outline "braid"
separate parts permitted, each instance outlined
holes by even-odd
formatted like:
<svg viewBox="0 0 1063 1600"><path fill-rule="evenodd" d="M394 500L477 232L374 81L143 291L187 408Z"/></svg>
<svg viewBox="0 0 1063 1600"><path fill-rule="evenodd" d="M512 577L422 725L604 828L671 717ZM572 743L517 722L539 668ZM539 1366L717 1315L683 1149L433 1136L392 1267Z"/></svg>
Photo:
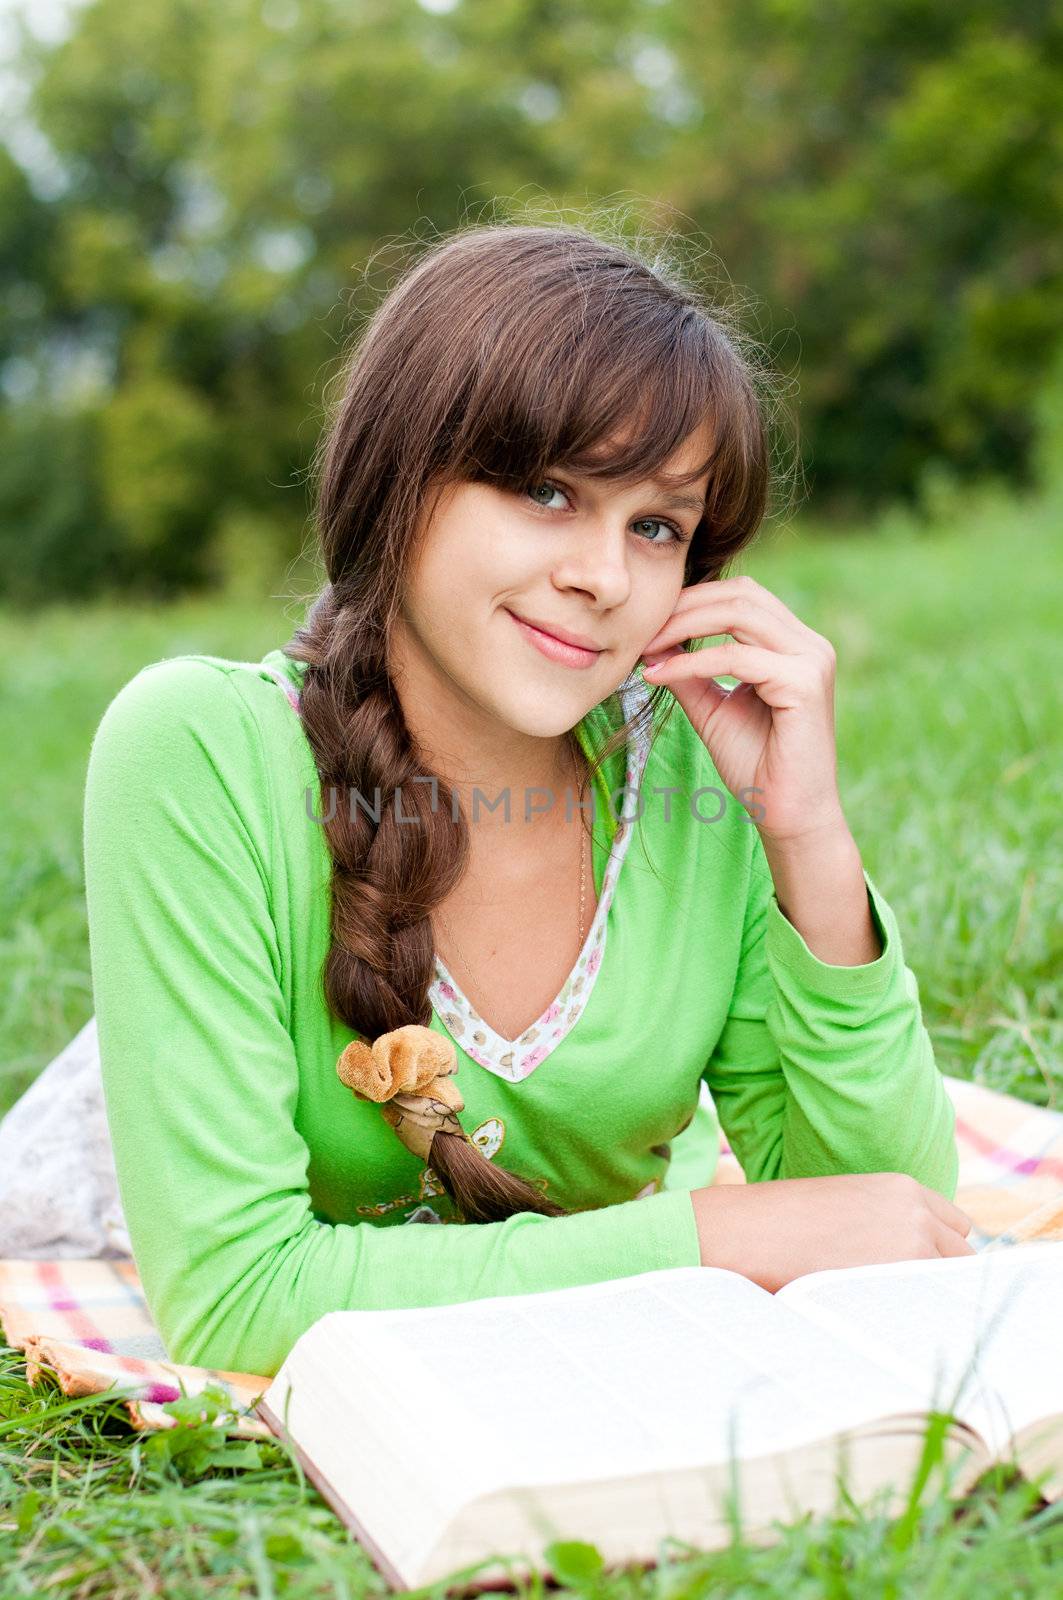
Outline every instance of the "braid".
<svg viewBox="0 0 1063 1600"><path fill-rule="evenodd" d="M460 878L469 853L469 827L459 807L452 814L451 793L440 779L437 808L432 807L432 785L410 781L423 771L375 641L379 636L328 585L284 653L307 664L301 698L301 716L321 780L323 825L331 860L331 941L322 976L328 1009L372 1040L413 1023L427 1028L432 1011L429 993L435 963L431 910ZM558 1217L566 1213L531 1184L491 1162L470 1139L451 1132L436 1131L430 1147L430 1165L465 1222L497 1221L525 1210ZM393 799L401 785L404 815L417 821L398 822ZM365 797L365 805L345 803L351 792Z"/></svg>

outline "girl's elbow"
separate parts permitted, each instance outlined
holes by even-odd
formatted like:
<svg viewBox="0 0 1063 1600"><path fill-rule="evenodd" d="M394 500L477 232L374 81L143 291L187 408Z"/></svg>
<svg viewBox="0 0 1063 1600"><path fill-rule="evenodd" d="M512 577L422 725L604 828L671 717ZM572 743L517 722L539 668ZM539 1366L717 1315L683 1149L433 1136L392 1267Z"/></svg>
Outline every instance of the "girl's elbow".
<svg viewBox="0 0 1063 1600"><path fill-rule="evenodd" d="M225 1314L220 1307L198 1315L192 1314L186 1298L178 1314L170 1319L164 1311L154 1317L169 1359L176 1364L229 1373L242 1373L273 1378L285 1354L279 1348L277 1319L255 1319L245 1323L231 1310Z"/></svg>

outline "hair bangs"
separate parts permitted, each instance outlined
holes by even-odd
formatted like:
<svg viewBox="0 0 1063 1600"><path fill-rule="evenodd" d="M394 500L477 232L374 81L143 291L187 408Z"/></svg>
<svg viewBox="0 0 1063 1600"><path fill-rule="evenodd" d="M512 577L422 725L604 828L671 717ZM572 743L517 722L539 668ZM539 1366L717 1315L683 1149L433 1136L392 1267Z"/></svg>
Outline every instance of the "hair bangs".
<svg viewBox="0 0 1063 1600"><path fill-rule="evenodd" d="M661 476L664 465L694 431L709 422L714 437L720 398L718 363L709 323L690 306L652 292L637 277L627 281L627 293L615 286L578 297L559 292L548 317L525 306L507 327L494 329L490 355L477 354L480 371L466 389L466 414L447 430L453 446L450 469L456 476L519 488L560 467L623 482ZM695 481L710 469L716 454L715 441L707 456L686 474L670 474L667 481L677 487Z"/></svg>

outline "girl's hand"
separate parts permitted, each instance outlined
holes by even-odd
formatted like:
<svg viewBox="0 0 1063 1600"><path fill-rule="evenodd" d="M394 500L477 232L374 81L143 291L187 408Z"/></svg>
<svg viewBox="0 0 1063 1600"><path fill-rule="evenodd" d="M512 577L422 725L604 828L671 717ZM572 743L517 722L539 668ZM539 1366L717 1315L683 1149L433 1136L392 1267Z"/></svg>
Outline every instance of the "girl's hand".
<svg viewBox="0 0 1063 1600"><path fill-rule="evenodd" d="M787 841L828 828L848 831L837 786L834 708L835 652L829 641L801 622L780 599L748 575L686 586L681 592L672 615L644 649L646 683L667 685L703 741L724 784L743 804L759 806L763 817L756 824L762 836ZM729 632L731 640L688 653L681 650L681 641ZM730 691L712 680L720 672L743 679Z"/></svg>
<svg viewBox="0 0 1063 1600"><path fill-rule="evenodd" d="M763 1181L750 1184L717 1184L692 1191L702 1266L719 1266L741 1273L771 1292L805 1273L831 1268L976 1253L966 1238L973 1223L957 1206L908 1175L896 1171Z"/></svg>

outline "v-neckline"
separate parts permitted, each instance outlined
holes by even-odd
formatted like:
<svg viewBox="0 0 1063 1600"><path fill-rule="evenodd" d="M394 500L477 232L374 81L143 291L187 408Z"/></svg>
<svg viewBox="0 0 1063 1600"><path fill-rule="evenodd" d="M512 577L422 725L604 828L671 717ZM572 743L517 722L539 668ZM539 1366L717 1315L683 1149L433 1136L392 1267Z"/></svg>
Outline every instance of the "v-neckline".
<svg viewBox="0 0 1063 1600"><path fill-rule="evenodd" d="M548 1007L512 1040L501 1035L472 1005L438 952L434 952L434 966L436 978L430 989L433 995L438 991L441 998L449 1001L449 1010L471 1022L489 1036L493 1047L500 1053L511 1052L523 1042L530 1042L528 1037L549 1013L559 1006L561 995L571 982L595 936L604 888L604 877L601 890L594 886L598 897L594 917L577 954L575 963L566 975L561 991L554 996ZM592 880L594 875L593 844L592 840Z"/></svg>
<svg viewBox="0 0 1063 1600"><path fill-rule="evenodd" d="M638 817L638 791L649 750L648 735L631 733L627 741L623 806L613 837L594 918L574 965L558 993L540 1016L514 1039L507 1039L476 1011L437 952L434 957L435 979L428 990L437 1016L460 1049L491 1072L513 1083L524 1080L553 1052L578 1021L587 1004L600 971L606 943L609 913L619 873L633 834L631 823ZM627 692L645 699L648 692L638 679ZM638 707L624 704L625 721Z"/></svg>
<svg viewBox="0 0 1063 1600"><path fill-rule="evenodd" d="M633 835L632 823L639 818L639 790L651 742L645 728L631 731L627 740L622 808L612 839L595 914L575 963L557 995L540 1016L515 1039L505 1039L473 1007L438 954L434 953L434 978L428 989L434 1013L460 1050L499 1077L517 1083L528 1077L556 1048L577 1023L588 1002L602 964L608 928L608 915L621 868ZM649 696L648 686L632 675L618 690L626 722L639 712ZM284 690L294 711L300 712L300 693L285 672L259 663Z"/></svg>

